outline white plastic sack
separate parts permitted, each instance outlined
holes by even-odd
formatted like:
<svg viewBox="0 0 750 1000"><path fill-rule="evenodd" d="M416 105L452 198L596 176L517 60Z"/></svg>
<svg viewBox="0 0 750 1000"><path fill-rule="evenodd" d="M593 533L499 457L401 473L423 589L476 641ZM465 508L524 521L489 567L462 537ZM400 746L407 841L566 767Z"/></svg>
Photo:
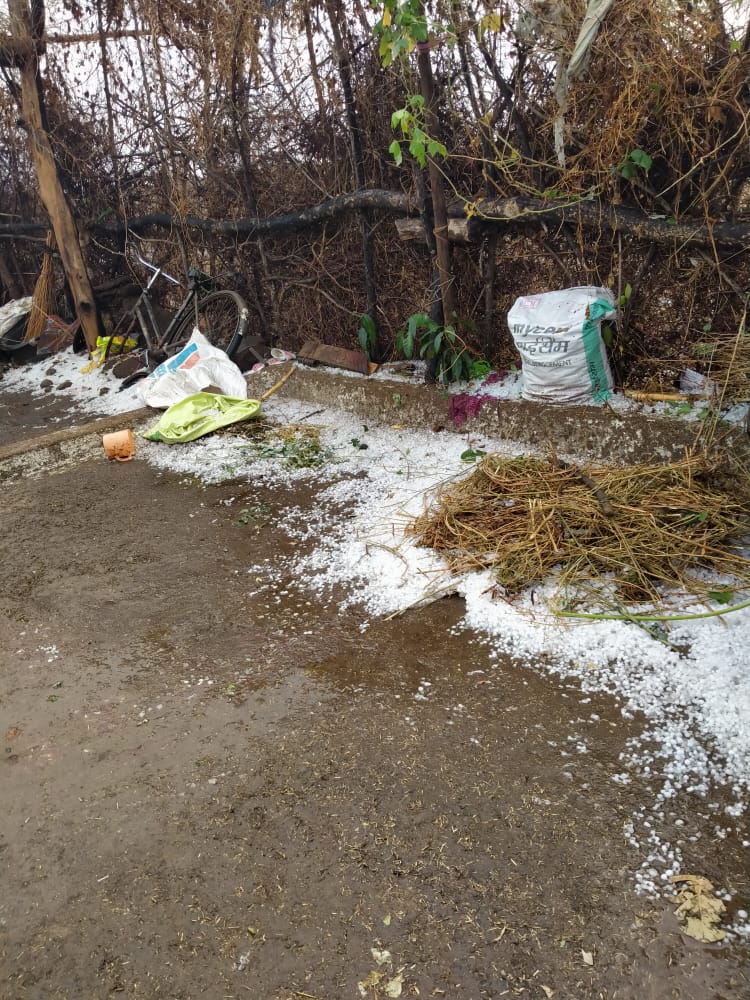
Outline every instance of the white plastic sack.
<svg viewBox="0 0 750 1000"><path fill-rule="evenodd" d="M522 297L516 300L507 317L511 333L522 360L523 385L522 394L525 399L551 403L588 402L602 403L612 394L612 377L601 333L601 320L613 318L616 312L613 293L606 288L583 286Z"/></svg>
<svg viewBox="0 0 750 1000"><path fill-rule="evenodd" d="M140 391L141 398L146 405L155 408L166 408L211 386L218 388L222 395L243 399L247 397L247 385L244 376L237 365L220 349L213 346L196 327L189 341L180 352L158 366L143 382Z"/></svg>
<svg viewBox="0 0 750 1000"><path fill-rule="evenodd" d="M32 307L33 298L30 296L10 301L0 307L0 336L4 335L8 331L22 318L29 313Z"/></svg>

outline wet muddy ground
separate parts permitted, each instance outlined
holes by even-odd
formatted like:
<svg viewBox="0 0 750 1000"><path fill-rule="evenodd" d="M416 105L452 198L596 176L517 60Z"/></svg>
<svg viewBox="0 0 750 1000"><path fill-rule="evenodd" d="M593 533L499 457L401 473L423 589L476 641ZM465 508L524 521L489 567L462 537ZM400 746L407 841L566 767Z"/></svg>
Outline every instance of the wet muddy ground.
<svg viewBox="0 0 750 1000"><path fill-rule="evenodd" d="M0 445L7 445L37 437L60 428L74 426L81 418L71 410L71 400L64 394L53 390L42 396L32 396L26 393L2 392L2 381L0 381Z"/></svg>
<svg viewBox="0 0 750 1000"><path fill-rule="evenodd" d="M114 465L98 454L74 468L2 485L2 586L0 590L0 789L0 998L253 998L275 1000L404 997L738 1000L750 992L747 952L735 943L708 947L681 935L670 906L636 895L631 877L644 859L622 833L633 813L655 796L644 784L618 785L619 757L641 723L623 720L616 704L494 655L460 624L462 603L453 597L363 629L364 615L313 595L282 568L295 543L284 531L284 510L312 505L314 488L260 489L237 483L205 488L137 462ZM748 904L746 860L737 841L713 839L714 821L703 803L681 801L661 832L665 840L680 836L675 818L701 838L682 847L688 865L735 893L735 906Z"/></svg>

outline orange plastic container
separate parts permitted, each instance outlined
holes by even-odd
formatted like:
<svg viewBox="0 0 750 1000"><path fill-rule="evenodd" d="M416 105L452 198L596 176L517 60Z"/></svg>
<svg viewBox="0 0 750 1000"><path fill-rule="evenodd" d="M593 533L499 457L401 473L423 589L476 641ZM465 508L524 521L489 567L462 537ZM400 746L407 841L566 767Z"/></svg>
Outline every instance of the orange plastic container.
<svg viewBox="0 0 750 1000"><path fill-rule="evenodd" d="M132 431L128 429L103 435L102 441L107 457L121 462L133 460L135 453L135 439Z"/></svg>

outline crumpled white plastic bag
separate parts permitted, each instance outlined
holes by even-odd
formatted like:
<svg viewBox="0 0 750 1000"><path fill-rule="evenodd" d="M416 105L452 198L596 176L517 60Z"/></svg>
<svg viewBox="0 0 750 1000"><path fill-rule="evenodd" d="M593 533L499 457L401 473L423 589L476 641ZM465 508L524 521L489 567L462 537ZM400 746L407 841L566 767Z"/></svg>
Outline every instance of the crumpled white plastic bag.
<svg viewBox="0 0 750 1000"><path fill-rule="evenodd" d="M29 296L24 298L13 300L0 307L0 337L7 332L23 317L31 311L33 301L33 297Z"/></svg>
<svg viewBox="0 0 750 1000"><path fill-rule="evenodd" d="M180 352L158 366L142 383L140 391L141 398L145 405L155 408L166 408L211 386L218 388L222 395L238 398L247 398L247 385L244 376L237 365L221 349L214 347L196 327L189 341Z"/></svg>

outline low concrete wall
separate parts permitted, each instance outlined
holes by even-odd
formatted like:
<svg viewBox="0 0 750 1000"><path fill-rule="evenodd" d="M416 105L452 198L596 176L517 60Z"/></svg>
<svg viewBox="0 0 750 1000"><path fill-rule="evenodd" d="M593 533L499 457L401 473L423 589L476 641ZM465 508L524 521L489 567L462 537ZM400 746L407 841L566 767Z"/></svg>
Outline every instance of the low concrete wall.
<svg viewBox="0 0 750 1000"><path fill-rule="evenodd" d="M134 428L154 418L154 411L148 408L141 408L136 410L92 420L67 428L40 434L0 447L0 482L27 476L37 475L52 468L62 468L99 453L104 456L101 438L104 434L129 428Z"/></svg>
<svg viewBox="0 0 750 1000"><path fill-rule="evenodd" d="M618 413L608 406L568 405L546 405L520 400L498 400L485 403L477 415L456 429L448 417L450 396L442 387L411 383L407 378L375 379L298 366L295 372L279 391L279 396L294 398L321 406L337 406L366 420L419 428L436 426L478 439L484 436L517 442L533 451L552 451L560 456L577 455L589 461L615 465L668 463L678 460L694 445L701 425L660 415L654 416L633 411ZM265 369L247 378L249 395L257 398L274 385L287 370L286 365ZM735 446L744 447L747 437L741 429L731 433Z"/></svg>
<svg viewBox="0 0 750 1000"><path fill-rule="evenodd" d="M520 400L498 400L485 403L477 415L457 429L449 418L450 395L440 386L412 382L408 378L376 379L298 365L278 392L278 396L296 399L317 407L338 407L367 421L415 428L439 427L445 432L471 436L473 444L481 445L483 437L515 441L520 447L538 452L551 451L562 457L575 455L593 463L621 465L670 463L678 460L694 445L701 424L631 411L622 414L607 406L546 405ZM156 419L158 411L143 408L90 421L71 428L45 433L0 448L0 479L21 473L29 466L29 453L38 453L33 463L70 461L82 452L78 443L84 438L96 439L109 432L137 426ZM274 387L289 370L288 364L269 367L247 378L249 397L258 398ZM729 430L727 440L745 455L750 451L750 440L743 429Z"/></svg>

